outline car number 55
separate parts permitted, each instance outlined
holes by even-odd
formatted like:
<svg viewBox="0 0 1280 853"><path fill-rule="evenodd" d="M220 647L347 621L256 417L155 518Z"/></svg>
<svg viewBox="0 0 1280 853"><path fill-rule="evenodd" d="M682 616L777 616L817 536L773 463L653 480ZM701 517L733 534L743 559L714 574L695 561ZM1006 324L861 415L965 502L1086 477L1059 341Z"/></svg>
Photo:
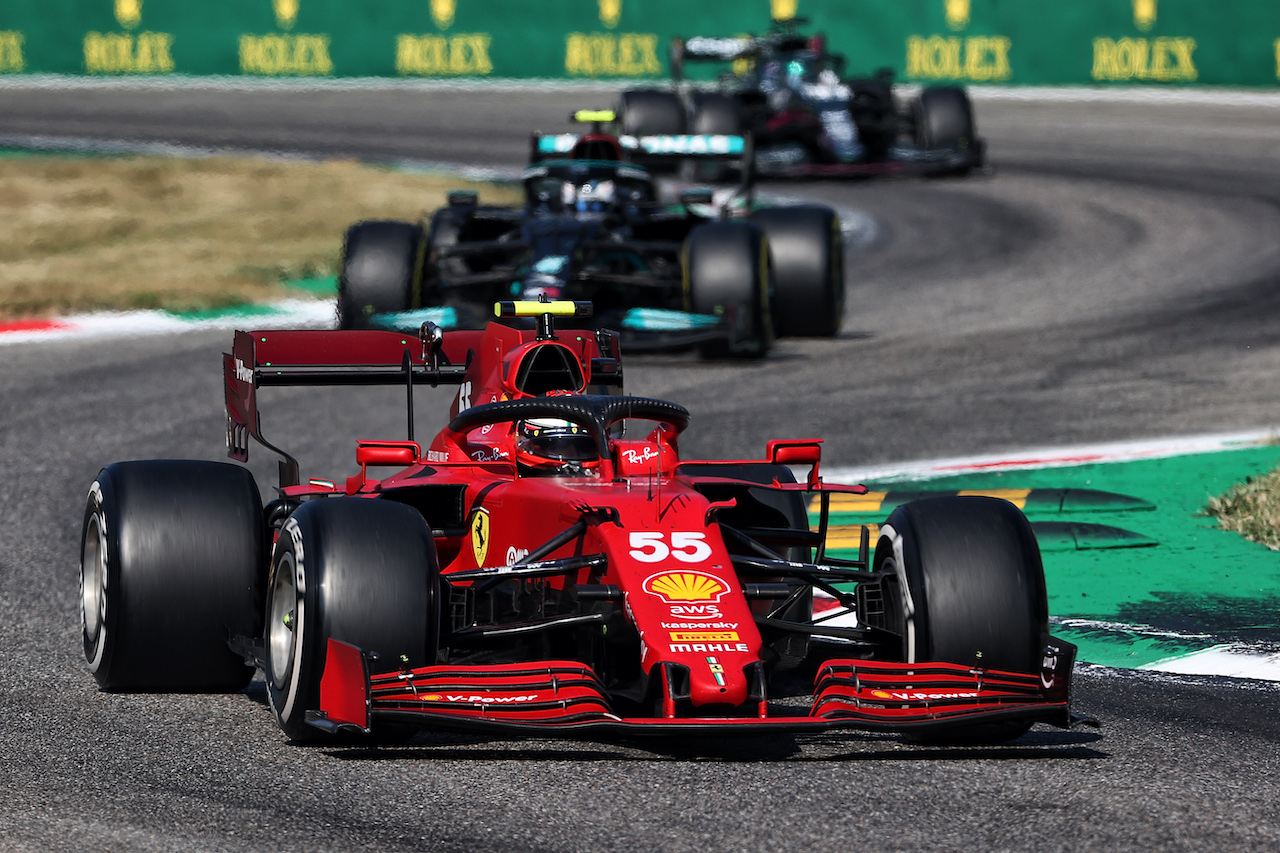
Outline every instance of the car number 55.
<svg viewBox="0 0 1280 853"><path fill-rule="evenodd" d="M646 563L655 563L663 561L670 556L684 563L699 563L708 559L712 554L712 548L705 540L706 534L702 532L670 532L670 544L666 541L668 534L660 531L632 531L630 535L630 556L635 560Z"/></svg>

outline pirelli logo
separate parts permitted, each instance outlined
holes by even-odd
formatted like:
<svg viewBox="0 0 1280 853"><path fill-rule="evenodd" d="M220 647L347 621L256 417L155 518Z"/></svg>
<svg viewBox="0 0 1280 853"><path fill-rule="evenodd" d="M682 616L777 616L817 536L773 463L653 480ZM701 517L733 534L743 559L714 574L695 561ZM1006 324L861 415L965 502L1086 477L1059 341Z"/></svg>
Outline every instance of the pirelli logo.
<svg viewBox="0 0 1280 853"><path fill-rule="evenodd" d="M685 631L683 632L670 632L670 639L674 642L739 642L739 634L735 631L721 631L717 632L699 631Z"/></svg>

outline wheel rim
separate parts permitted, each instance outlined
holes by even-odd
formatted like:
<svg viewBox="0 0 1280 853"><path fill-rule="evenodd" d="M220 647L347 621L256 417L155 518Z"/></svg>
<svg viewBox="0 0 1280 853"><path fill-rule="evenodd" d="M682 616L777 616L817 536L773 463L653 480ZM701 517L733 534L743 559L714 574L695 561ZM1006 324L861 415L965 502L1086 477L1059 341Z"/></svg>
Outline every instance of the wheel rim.
<svg viewBox="0 0 1280 853"><path fill-rule="evenodd" d="M84 542L81 564L81 596L82 614L85 636L90 644L96 643L105 621L105 586L107 577L105 537L100 517L95 513L91 518Z"/></svg>
<svg viewBox="0 0 1280 853"><path fill-rule="evenodd" d="M296 649L298 599L295 578L296 568L291 555L287 554L279 561L270 595L271 604L268 612L267 643L269 677L276 688L282 691L289 682Z"/></svg>

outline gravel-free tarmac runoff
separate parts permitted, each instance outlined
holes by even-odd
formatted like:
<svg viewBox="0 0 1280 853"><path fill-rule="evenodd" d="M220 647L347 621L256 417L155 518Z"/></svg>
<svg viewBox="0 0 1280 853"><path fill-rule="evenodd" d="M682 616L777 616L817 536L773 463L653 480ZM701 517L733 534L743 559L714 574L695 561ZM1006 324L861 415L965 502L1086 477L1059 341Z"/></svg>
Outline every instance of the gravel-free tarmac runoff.
<svg viewBox="0 0 1280 853"><path fill-rule="evenodd" d="M606 744L431 735L391 751L291 746L274 726L260 684L230 696L100 694L80 652L77 570L83 495L102 464L137 457L223 458L220 352L231 342L225 331L16 344L1 349L0 542L0 850L740 851L745 850L1273 850L1280 845L1280 693L1274 683L1082 669L1075 706L1103 720L1101 731L1038 729L1010 746L955 750L914 746L892 737L846 735ZM875 233L849 256L846 329L836 341L785 341L761 364L703 363L685 355L629 359L628 390L683 402L694 414L682 448L688 456L755 456L774 437L823 435L827 465L851 466L1085 443L1270 428L1280 417L1280 100L1211 98L1177 101L1011 97L977 95L979 130L988 138L994 174L962 180L792 183L769 190L832 202L870 215ZM521 164L529 129L562 130L571 108L609 105L609 90L398 88L23 86L0 87L0 137L75 137L511 168ZM399 437L401 397L379 391L295 389L264 394L265 433L301 455L305 475L347 475L354 437ZM270 487L271 460L260 452L252 465L262 487Z"/></svg>

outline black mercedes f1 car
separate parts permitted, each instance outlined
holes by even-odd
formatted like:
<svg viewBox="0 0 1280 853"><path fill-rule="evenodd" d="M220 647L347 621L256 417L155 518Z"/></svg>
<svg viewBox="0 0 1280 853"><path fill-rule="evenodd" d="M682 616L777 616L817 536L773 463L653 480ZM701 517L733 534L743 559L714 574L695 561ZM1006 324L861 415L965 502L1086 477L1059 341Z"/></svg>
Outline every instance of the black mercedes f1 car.
<svg viewBox="0 0 1280 853"><path fill-rule="evenodd" d="M757 167L761 175L785 177L895 174L964 174L984 165L984 143L976 135L972 105L964 88L953 86L926 86L909 99L895 89L893 71L885 68L866 78L845 75L846 58L828 50L824 34L803 35L796 28L806 20L775 21L765 35L741 37L698 37L674 40L669 54L674 86L670 89L634 89L622 92L617 110L624 134L750 134L756 141ZM696 60L732 64L712 90L690 84L684 77L685 64Z"/></svg>
<svg viewBox="0 0 1280 853"><path fill-rule="evenodd" d="M339 284L338 317L340 328L414 330L427 321L448 329L483 328L497 300L590 300L596 307L593 326L619 330L626 348L636 350L699 348L708 357L761 357L778 336L834 336L840 329L844 306L843 238L838 217L829 207L814 204L766 206L754 199L753 140L739 135L662 135L635 137L604 132L617 118L611 111L579 111L574 118L592 125L590 132L532 136L530 163L521 176L526 201L518 208L480 204L475 192L456 192L426 222L364 221L351 226L346 235ZM664 201L646 163L687 159L729 167L741 174L741 185L728 192L693 186Z"/></svg>

